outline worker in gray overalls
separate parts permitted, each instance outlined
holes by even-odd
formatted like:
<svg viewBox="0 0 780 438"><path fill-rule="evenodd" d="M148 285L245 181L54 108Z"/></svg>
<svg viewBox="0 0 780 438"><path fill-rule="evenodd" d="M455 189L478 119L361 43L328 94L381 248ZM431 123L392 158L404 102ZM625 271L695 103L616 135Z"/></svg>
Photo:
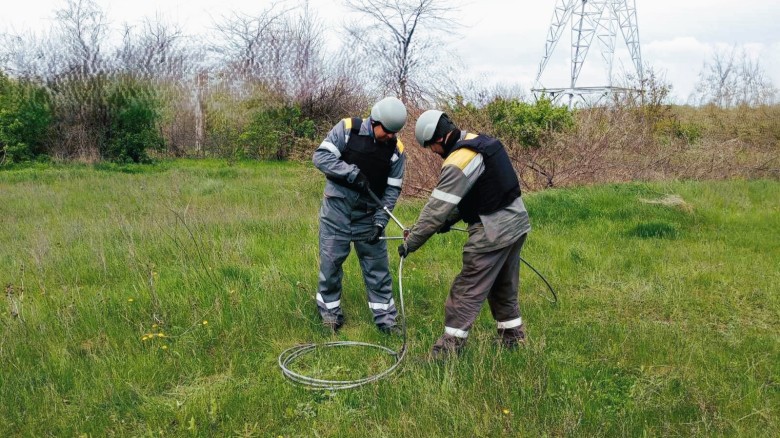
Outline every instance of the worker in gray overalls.
<svg viewBox="0 0 780 438"><path fill-rule="evenodd" d="M386 241L380 239L389 219L382 206L392 211L401 192L405 163L404 147L397 134L406 123L407 112L403 103L395 97L386 97L373 105L369 119L345 118L333 127L313 155L313 163L327 177L320 213L319 244L320 265L316 303L324 325L335 333L345 323L341 302L343 272L342 267L353 243L359 260L367 293L369 307L373 314L374 323L384 332L398 333L396 322L397 311L392 294L392 280L390 276ZM383 205L378 205L369 194L369 190L378 196Z"/></svg>

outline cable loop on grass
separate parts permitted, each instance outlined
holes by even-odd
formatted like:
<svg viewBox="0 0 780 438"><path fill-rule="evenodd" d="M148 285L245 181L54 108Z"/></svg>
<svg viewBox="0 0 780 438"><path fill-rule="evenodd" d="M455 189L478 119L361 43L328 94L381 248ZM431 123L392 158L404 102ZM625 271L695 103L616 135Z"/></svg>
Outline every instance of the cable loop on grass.
<svg viewBox="0 0 780 438"><path fill-rule="evenodd" d="M319 344L301 344L288 348L281 353L278 359L278 363L285 377L291 381L311 389L322 390L339 390L355 388L381 379L393 373L401 365L407 350L407 336L406 321L403 297L402 275L404 258L402 257L399 264L399 298L402 323L403 343L400 350L396 351L384 346L364 342L352 341L338 341ZM355 347L376 349L384 352L394 357L395 361L391 366L382 372L359 379L347 380L337 380L321 379L308 376L293 371L289 368L298 359L316 351L336 347Z"/></svg>

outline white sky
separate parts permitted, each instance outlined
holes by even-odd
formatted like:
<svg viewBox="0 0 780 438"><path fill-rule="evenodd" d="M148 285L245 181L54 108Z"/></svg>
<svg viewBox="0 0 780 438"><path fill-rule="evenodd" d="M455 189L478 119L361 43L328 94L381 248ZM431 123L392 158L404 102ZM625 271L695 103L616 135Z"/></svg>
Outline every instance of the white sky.
<svg viewBox="0 0 780 438"><path fill-rule="evenodd" d="M685 102L692 91L704 63L711 60L715 50L727 50L736 45L747 50L758 59L764 71L776 87L780 87L780 0L636 0L641 50L644 63L650 66L674 87L672 93L677 102ZM468 26L447 47L461 58L467 67L463 79L478 79L483 83L498 83L527 90L531 88L544 52L545 40L557 0L451 0L450 4L460 4L457 21ZM187 32L196 33L211 23L211 17L217 18L233 10L249 13L261 11L271 3L266 0L96 0L116 26L124 22L135 23L143 17L162 16L166 21L180 24ZM40 30L51 25L55 10L64 5L64 0L2 0L0 31L11 30L18 32L29 29ZM566 29L542 77L542 83L549 87L565 87L569 84L570 56L569 50L570 38ZM579 86L604 85L606 77L598 46L594 42L578 82ZM344 20L345 12L340 0L309 0L319 17L336 32ZM613 70L617 72L633 69L624 42L619 37Z"/></svg>

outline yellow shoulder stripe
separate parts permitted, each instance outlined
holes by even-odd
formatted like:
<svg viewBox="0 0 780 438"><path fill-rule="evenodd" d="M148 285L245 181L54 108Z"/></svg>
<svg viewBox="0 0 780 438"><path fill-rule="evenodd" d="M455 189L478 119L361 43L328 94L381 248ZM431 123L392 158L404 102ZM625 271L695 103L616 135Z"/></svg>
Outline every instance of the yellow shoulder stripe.
<svg viewBox="0 0 780 438"><path fill-rule="evenodd" d="M476 151L469 149L464 147L455 151L447 157L442 166L443 167L450 165L456 166L462 170L476 157L477 153Z"/></svg>
<svg viewBox="0 0 780 438"><path fill-rule="evenodd" d="M399 137L399 139L397 141L397 145L396 145L399 152L402 153L404 152L404 146L402 142Z"/></svg>
<svg viewBox="0 0 780 438"><path fill-rule="evenodd" d="M464 139L465 140L470 140L477 137L478 135L479 134L471 133L467 133Z"/></svg>
<svg viewBox="0 0 780 438"><path fill-rule="evenodd" d="M345 127L346 132L347 131L351 130L352 126L352 119L350 118L346 118L344 119L343 119Z"/></svg>

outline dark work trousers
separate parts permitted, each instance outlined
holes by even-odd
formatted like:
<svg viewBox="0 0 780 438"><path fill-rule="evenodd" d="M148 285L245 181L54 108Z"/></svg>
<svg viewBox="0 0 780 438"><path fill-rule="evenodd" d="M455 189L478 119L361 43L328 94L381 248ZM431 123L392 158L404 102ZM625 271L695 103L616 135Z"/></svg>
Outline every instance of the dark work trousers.
<svg viewBox="0 0 780 438"><path fill-rule="evenodd" d="M520 253L527 236L523 234L516 242L503 248L489 252L482 253L464 252L463 257L463 268L455 279L445 304L445 333L461 338L466 338L470 329L478 315L483 303L487 299L493 316L500 328L512 328L522 323L517 297L519 284Z"/></svg>

